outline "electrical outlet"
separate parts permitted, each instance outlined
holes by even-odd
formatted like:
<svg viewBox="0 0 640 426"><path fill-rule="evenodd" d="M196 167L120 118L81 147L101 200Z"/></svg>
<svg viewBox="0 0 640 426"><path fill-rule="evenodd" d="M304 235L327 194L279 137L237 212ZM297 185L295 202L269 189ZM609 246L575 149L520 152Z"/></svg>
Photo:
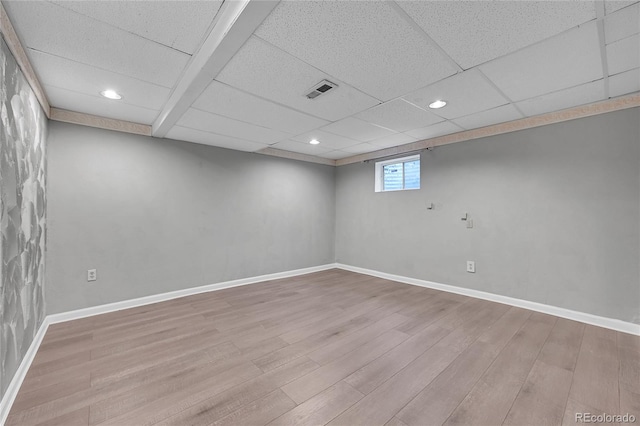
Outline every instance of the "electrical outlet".
<svg viewBox="0 0 640 426"><path fill-rule="evenodd" d="M96 281L97 279L97 270L95 269L89 269L87 272L87 281L91 282L92 281Z"/></svg>
<svg viewBox="0 0 640 426"><path fill-rule="evenodd" d="M467 272L471 273L475 273L475 262L473 261L467 261L467 269L466 267Z"/></svg>

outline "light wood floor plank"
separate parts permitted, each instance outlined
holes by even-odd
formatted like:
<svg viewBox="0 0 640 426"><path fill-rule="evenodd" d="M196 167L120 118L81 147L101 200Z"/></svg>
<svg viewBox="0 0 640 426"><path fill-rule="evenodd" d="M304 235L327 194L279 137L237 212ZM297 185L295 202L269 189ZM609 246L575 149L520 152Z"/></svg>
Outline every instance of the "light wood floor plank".
<svg viewBox="0 0 640 426"><path fill-rule="evenodd" d="M283 426L287 425L291 426L304 425L312 426L317 425L324 425L340 414L363 397L363 395L347 384L341 381L282 415L269 424L271 426Z"/></svg>
<svg viewBox="0 0 640 426"><path fill-rule="evenodd" d="M575 424L576 412L640 415L640 338L518 308L337 269L189 296L50 326L7 418L7 426L55 425L68 426L211 425L367 425L410 426L438 424Z"/></svg>

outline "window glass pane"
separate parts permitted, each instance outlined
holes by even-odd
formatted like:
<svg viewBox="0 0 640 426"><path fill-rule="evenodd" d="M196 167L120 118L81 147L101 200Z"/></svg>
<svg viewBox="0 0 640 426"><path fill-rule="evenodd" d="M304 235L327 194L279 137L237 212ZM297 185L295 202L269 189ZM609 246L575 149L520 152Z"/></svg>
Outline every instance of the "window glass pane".
<svg viewBox="0 0 640 426"><path fill-rule="evenodd" d="M408 162L404 163L404 167L405 189L420 189L420 160L415 160Z"/></svg>
<svg viewBox="0 0 640 426"><path fill-rule="evenodd" d="M391 164L383 166L383 191L394 190L398 190L403 189L403 163L398 163L396 164Z"/></svg>

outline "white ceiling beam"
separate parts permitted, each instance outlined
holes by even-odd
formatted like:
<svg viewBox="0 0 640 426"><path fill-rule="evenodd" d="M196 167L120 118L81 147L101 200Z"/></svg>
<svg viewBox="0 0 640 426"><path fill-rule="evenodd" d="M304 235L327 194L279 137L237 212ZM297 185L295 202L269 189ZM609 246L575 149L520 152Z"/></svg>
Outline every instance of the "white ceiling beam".
<svg viewBox="0 0 640 426"><path fill-rule="evenodd" d="M209 33L197 52L194 54L158 117L152 125L152 135L158 137L164 137L168 132L244 44L258 27L277 5L279 1L271 0L226 0L217 14L212 25Z"/></svg>

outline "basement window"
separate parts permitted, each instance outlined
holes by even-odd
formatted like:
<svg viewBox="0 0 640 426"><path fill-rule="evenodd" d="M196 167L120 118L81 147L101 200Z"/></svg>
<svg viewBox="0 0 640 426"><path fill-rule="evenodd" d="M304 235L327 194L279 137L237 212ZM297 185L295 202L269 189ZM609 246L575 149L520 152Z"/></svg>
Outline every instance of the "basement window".
<svg viewBox="0 0 640 426"><path fill-rule="evenodd" d="M420 189L420 154L406 157L376 162L375 165L375 192L381 192Z"/></svg>

